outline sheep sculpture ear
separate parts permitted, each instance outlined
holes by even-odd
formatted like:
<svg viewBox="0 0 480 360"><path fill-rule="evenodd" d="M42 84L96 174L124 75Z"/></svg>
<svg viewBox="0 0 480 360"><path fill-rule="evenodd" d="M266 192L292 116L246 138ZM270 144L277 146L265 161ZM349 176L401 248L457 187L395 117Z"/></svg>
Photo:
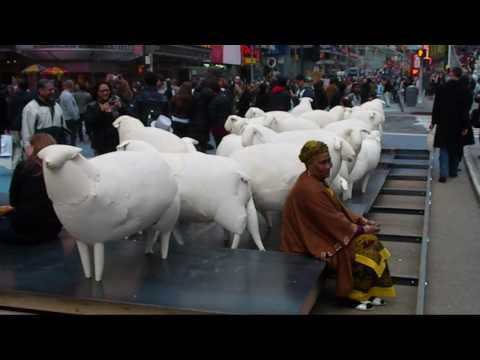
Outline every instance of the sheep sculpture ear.
<svg viewBox="0 0 480 360"><path fill-rule="evenodd" d="M117 150L120 151L138 151L142 152L144 151L148 151L159 152L153 146L143 141L137 140L126 140L117 146Z"/></svg>
<svg viewBox="0 0 480 360"><path fill-rule="evenodd" d="M254 133L256 130L254 126L250 125L246 127L241 136L242 146L247 147L253 145L253 139Z"/></svg>
<svg viewBox="0 0 480 360"><path fill-rule="evenodd" d="M342 139L341 139L337 137L335 139L334 145L334 149L337 151L341 151L342 147Z"/></svg>
<svg viewBox="0 0 480 360"><path fill-rule="evenodd" d="M78 147L75 147L67 145L51 145L44 148L38 153L38 157L44 161L46 166L51 169L55 169L60 168L68 161L73 159L81 153L82 149Z"/></svg>
<svg viewBox="0 0 480 360"><path fill-rule="evenodd" d="M224 127L226 131L231 132L233 127L233 123L237 121L237 118L233 115L229 115L225 123Z"/></svg>

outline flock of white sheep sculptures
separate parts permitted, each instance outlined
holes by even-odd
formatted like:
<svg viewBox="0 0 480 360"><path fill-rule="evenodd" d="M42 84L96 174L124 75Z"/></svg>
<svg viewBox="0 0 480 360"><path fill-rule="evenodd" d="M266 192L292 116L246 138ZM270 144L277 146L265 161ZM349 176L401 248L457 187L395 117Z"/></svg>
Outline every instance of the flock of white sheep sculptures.
<svg viewBox="0 0 480 360"><path fill-rule="evenodd" d="M165 130L145 126L138 120L128 116L119 117L113 124L118 130L120 138L118 151L87 159L80 154L81 148L64 145L51 145L38 154L43 161L44 175L47 191L57 214L64 227L76 240L85 276L91 278L89 245L93 245L95 279L101 282L104 266L104 242L120 240L139 232L146 233L146 253L152 253L155 243L160 235L162 258L167 258L171 234L182 244L181 234L174 229L177 222L215 222L233 235L232 248L237 249L242 232L247 228L259 250L264 250L259 229L258 210L270 225L269 213L282 210L285 199L298 177L306 169L298 157L301 148L307 140L321 140L328 145L333 163L329 180L330 186L345 200L352 196L353 184L360 181L364 193L371 174L380 161L382 125L385 119L382 100L373 100L355 108L335 107L328 111L312 110L310 98L303 98L298 106L289 112L273 111L266 113L257 108L250 108L244 117L230 116L224 125L229 133L218 146L216 156L196 152L194 139L180 138Z"/></svg>

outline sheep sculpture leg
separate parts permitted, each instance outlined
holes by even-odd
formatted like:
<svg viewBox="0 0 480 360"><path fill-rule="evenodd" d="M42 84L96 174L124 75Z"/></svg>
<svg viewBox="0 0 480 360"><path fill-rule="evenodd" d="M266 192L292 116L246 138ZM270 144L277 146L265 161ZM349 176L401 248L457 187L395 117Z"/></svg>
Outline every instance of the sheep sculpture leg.
<svg viewBox="0 0 480 360"><path fill-rule="evenodd" d="M241 235L235 233L233 237L231 248L232 249L237 249L239 244Z"/></svg>
<svg viewBox="0 0 480 360"><path fill-rule="evenodd" d="M364 178L362 182L362 186L361 190L363 194L367 192L366 191L370 177L370 175L372 174L368 173L364 176Z"/></svg>
<svg viewBox="0 0 480 360"><path fill-rule="evenodd" d="M161 249L162 259L167 259L169 247L170 238L172 233L171 231L161 235Z"/></svg>
<svg viewBox="0 0 480 360"><path fill-rule="evenodd" d="M342 197L343 201L346 201L352 198L353 186L353 182L349 181L347 183L346 189L342 189Z"/></svg>
<svg viewBox="0 0 480 360"><path fill-rule="evenodd" d="M248 230L254 241L259 250L265 251L261 238L259 229L258 216L253 199L252 197L247 204L247 214L248 218L247 225Z"/></svg>
<svg viewBox="0 0 480 360"><path fill-rule="evenodd" d="M183 246L184 244L183 236L177 228L175 228L172 233L173 235L173 236L178 244Z"/></svg>
<svg viewBox="0 0 480 360"><path fill-rule="evenodd" d="M82 265L84 272L85 277L87 278L91 278L91 268L89 250L87 245L86 244L79 241L76 241L77 247L79 252Z"/></svg>
<svg viewBox="0 0 480 360"><path fill-rule="evenodd" d="M145 254L153 254L153 248L158 238L159 232L154 229L149 229L147 232L147 237L145 250Z"/></svg>
<svg viewBox="0 0 480 360"><path fill-rule="evenodd" d="M102 279L102 277L104 269L104 243L96 243L94 246L94 258L95 276L95 280L99 283Z"/></svg>

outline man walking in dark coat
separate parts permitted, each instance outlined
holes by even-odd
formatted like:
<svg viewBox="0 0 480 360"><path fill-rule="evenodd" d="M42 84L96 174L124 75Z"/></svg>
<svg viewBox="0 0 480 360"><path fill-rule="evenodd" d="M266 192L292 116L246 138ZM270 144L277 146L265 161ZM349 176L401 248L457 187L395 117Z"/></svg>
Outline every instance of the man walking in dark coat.
<svg viewBox="0 0 480 360"><path fill-rule="evenodd" d="M208 148L208 143L210 134L209 125L209 105L211 100L216 96L211 88L216 81L211 79L207 81L203 81L195 91L193 97L192 117L189 130L189 137L196 139L199 143L196 148L202 152L206 152Z"/></svg>
<svg viewBox="0 0 480 360"><path fill-rule="evenodd" d="M227 95L221 92L221 89L218 83L212 83L210 87L214 94L215 94L214 98L210 101L208 108L208 112L210 125L209 127L211 132L214 137L217 148L223 138L227 133L224 126L226 120L228 116L232 115L232 104L230 100Z"/></svg>
<svg viewBox="0 0 480 360"><path fill-rule="evenodd" d="M468 108L468 91L459 80L463 74L461 68L454 68L449 72L450 80L440 87L438 91L433 105L431 129L436 125L436 130L434 142L434 147L440 148L440 175L439 182L446 182L448 176L453 177L457 176L461 150L463 146L463 138L468 132L470 125Z"/></svg>

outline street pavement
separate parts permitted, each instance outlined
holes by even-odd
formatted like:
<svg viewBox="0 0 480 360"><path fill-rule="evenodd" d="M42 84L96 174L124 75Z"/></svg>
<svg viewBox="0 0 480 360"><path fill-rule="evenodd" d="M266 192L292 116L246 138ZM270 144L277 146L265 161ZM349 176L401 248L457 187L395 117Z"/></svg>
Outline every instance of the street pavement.
<svg viewBox="0 0 480 360"><path fill-rule="evenodd" d="M433 172L432 193L432 203L429 228L429 235L430 239L427 266L427 280L425 314L480 314L480 302L478 298L480 294L480 244L479 240L480 228L480 206L479 199L476 195L480 188L480 144L465 148L465 159L460 166L461 170L457 178L449 178L447 183L438 183L439 164L438 159L438 150L436 150ZM423 104L415 108L405 109L404 114L396 109L387 109L387 119L384 131L396 133L427 134L431 117L424 114L430 112L432 101L428 101L427 105Z"/></svg>

